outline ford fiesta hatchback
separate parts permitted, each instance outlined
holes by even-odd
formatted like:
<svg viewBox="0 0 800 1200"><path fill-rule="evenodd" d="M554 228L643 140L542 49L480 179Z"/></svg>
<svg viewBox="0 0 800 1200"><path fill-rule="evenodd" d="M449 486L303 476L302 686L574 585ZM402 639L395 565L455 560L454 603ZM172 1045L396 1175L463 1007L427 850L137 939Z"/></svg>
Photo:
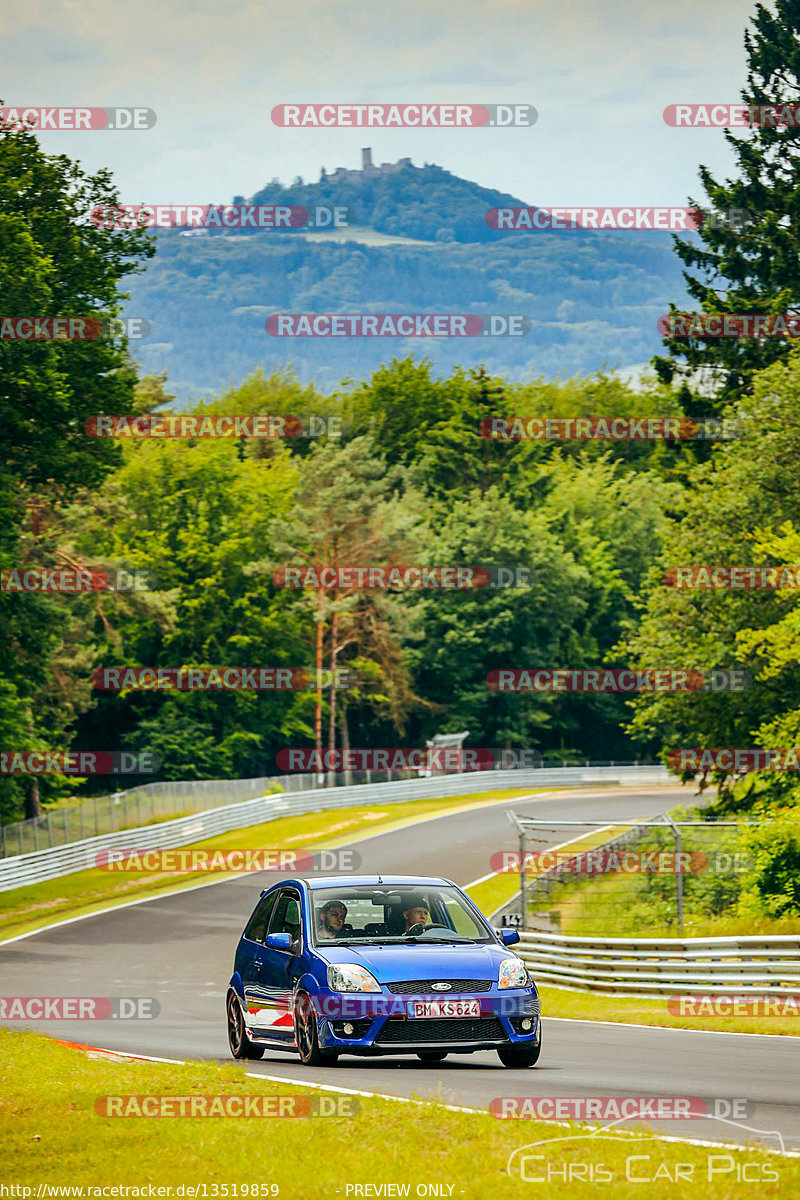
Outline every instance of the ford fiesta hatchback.
<svg viewBox="0 0 800 1200"><path fill-rule="evenodd" d="M305 1065L333 1064L341 1054L374 1055L416 1054L423 1062L441 1061L449 1054L495 1049L504 1067L532 1067L538 1060L541 1047L540 998L522 960L506 948L520 940L516 930L494 931L463 890L447 879L375 876L291 878L263 891L238 943L226 1001L229 1044L234 1058L261 1058L266 1049L297 1052Z"/></svg>

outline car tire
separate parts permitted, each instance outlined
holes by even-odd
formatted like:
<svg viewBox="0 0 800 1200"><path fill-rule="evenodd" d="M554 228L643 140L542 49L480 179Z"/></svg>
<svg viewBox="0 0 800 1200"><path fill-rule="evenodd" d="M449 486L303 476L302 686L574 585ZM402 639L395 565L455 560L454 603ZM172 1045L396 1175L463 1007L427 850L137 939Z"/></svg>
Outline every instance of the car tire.
<svg viewBox="0 0 800 1200"><path fill-rule="evenodd" d="M240 1001L235 991L231 989L228 994L226 1005L228 1040L231 1053L235 1059L249 1059L254 1060L261 1059L264 1053L264 1047L260 1047L253 1044L246 1031Z"/></svg>
<svg viewBox="0 0 800 1200"><path fill-rule="evenodd" d="M309 996L305 993L299 993L295 1001L294 1014L295 1039L298 1053L303 1064L309 1066L334 1065L338 1060L339 1052L320 1048L316 1012Z"/></svg>
<svg viewBox="0 0 800 1200"><path fill-rule="evenodd" d="M426 1052L418 1052L417 1056L419 1060L425 1063L436 1063L444 1060L447 1056L447 1052L439 1051L430 1051Z"/></svg>
<svg viewBox="0 0 800 1200"><path fill-rule="evenodd" d="M509 1068L526 1068L533 1067L538 1061L541 1051L542 1039L541 1026L540 1024L538 1040L534 1043L517 1043L499 1048L497 1052L503 1066Z"/></svg>

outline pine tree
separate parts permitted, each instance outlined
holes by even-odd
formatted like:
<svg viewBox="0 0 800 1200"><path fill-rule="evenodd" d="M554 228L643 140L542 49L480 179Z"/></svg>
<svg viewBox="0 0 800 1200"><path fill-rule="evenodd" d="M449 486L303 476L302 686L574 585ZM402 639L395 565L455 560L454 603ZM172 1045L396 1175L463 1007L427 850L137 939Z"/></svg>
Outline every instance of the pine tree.
<svg viewBox="0 0 800 1200"><path fill-rule="evenodd" d="M709 203L696 206L705 217L697 240L675 239L677 254L690 270L684 272L688 292L702 313L789 314L800 306L800 146L800 0L775 0L774 13L759 3L744 40L748 58L748 78L741 100L749 107L773 106L783 109L782 124L773 126L757 120L739 137L726 128L724 135L736 155L740 175L719 184L704 165L698 172ZM753 372L786 357L791 342L785 336L752 338L720 337L665 337L665 343L672 358L657 357L654 364L660 377L667 382L678 373L689 375L701 368L711 378L719 406L749 391ZM735 219L737 209L748 214L745 221Z"/></svg>

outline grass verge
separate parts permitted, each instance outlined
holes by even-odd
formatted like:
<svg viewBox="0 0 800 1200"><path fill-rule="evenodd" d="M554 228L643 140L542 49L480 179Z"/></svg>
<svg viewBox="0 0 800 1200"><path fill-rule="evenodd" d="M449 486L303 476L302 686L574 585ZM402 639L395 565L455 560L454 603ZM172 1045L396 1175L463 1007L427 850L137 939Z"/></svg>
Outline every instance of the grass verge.
<svg viewBox="0 0 800 1200"><path fill-rule="evenodd" d="M512 900L519 892L519 872L501 872L484 881L466 889L475 904L488 916ZM559 844L559 848L573 847L577 850L588 850L600 845L626 831L630 825L623 826L609 826L604 829L581 835ZM541 872L533 870L527 872L527 879L532 880Z"/></svg>
<svg viewBox="0 0 800 1200"><path fill-rule="evenodd" d="M667 1011L667 997L638 998L620 997L563 989L544 984L539 986L545 1014L574 1019L633 1023L671 1028L698 1029L725 1032L800 1036L800 1016L741 1016L704 1015L678 1016ZM625 916L620 919L631 885L624 877L598 881L585 888L586 902L596 906L598 891L607 893L601 915L592 909L592 929L579 921L576 906L582 902L584 893L569 895L559 904L545 902L540 906L564 913L562 932L577 935L627 936L632 933L625 924L625 933L620 932L618 926L625 923ZM466 890L484 914L490 914L518 893L519 875L500 873ZM562 844L576 850L587 851L617 836L630 826L612 826L580 836ZM746 933L795 932L798 922L762 922L752 930L729 920L733 927L725 931L741 936ZM724 932L721 923L701 932L687 929L687 936L703 936ZM676 936L675 928L648 930L648 936ZM770 923L780 927L773 929L765 927ZM633 933L642 933L638 925Z"/></svg>
<svg viewBox="0 0 800 1200"><path fill-rule="evenodd" d="M736 1033L771 1034L800 1037L800 1014L793 1016L766 1015L762 1016L742 1016L702 1015L682 1016L670 1014L667 1009L667 997L657 998L617 997L569 990L544 984L538 985L542 998L542 1012L546 1016L598 1021L621 1022L682 1029L697 1029Z"/></svg>
<svg viewBox="0 0 800 1200"><path fill-rule="evenodd" d="M544 902L541 909L560 914L560 932L574 936L617 936L678 937L678 931L674 916L670 925L654 919L655 899L642 888L642 876L618 875L574 883L566 883L556 902ZM761 917L747 920L738 915L735 908L713 915L693 909L691 895L684 895L684 937L765 935L800 933L800 919L796 917L775 918ZM661 891L674 887L674 876L657 879Z"/></svg>
<svg viewBox="0 0 800 1200"><path fill-rule="evenodd" d="M518 789L436 799L429 799L375 807L356 807L290 816L213 837L180 849L293 849L332 848L347 843L355 836L387 832L427 816L440 815L468 807L486 805L535 793L536 789ZM119 873L97 868L0 893L0 940L44 927L60 919L86 915L105 907L218 878L235 877L232 872Z"/></svg>
<svg viewBox="0 0 800 1200"><path fill-rule="evenodd" d="M617 1200L635 1200L643 1195L640 1179L650 1180L645 1195L656 1200L687 1194L676 1180L701 1186L706 1200L726 1200L741 1195L736 1179L760 1180L754 1193L772 1200L795 1200L800 1190L800 1161L754 1149L745 1151L667 1143L650 1134L587 1137L586 1127L497 1119L482 1113L454 1112L434 1103L417 1104L341 1096L338 1102L360 1107L354 1116L289 1118L247 1117L104 1117L94 1107L103 1096L171 1096L323 1097L330 1106L337 1096L249 1077L236 1065L189 1064L182 1066L100 1059L37 1034L0 1031L0 1056L16 1086L0 1105L0 1155L7 1181L28 1186L34 1198L40 1184L102 1188L164 1186L189 1197L242 1196L245 1183L250 1195L269 1196L272 1184L284 1200L346 1200L360 1183L360 1195L439 1195L484 1200L530 1196L531 1176L554 1172L546 1188L548 1200L564 1200L575 1195L575 1181L597 1181L597 1171L605 1171L603 1194ZM545 1143L529 1149L528 1180L507 1177L506 1165L512 1152L536 1142ZM517 1077L499 1069L497 1095L520 1089ZM408 1185L408 1192L372 1190L382 1184ZM206 1192L188 1190L204 1183ZM433 1183L443 1190L427 1192Z"/></svg>

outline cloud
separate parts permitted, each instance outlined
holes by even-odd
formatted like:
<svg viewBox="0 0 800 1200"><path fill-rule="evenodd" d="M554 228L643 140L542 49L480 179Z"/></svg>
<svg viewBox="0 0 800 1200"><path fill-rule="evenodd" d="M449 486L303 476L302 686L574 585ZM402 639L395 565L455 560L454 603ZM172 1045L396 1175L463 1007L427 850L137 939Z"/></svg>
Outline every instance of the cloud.
<svg viewBox="0 0 800 1200"><path fill-rule="evenodd" d="M373 144L378 161L408 155L545 203L588 201L681 203L696 180L696 164L702 159L718 172L730 163L721 133L665 130L660 114L666 104L682 100L737 100L744 75L742 31L752 11L751 0L674 0L668 7L642 5L636 0L577 0L559 5L547 0L437 0L411 0L400 9L357 0L332 7L329 0L309 0L301 6L261 0L143 0L135 5L111 5L105 0L33 0L3 16L8 66L3 77L6 104L145 104L158 112L158 125L147 134L47 134L45 149L73 154L91 169L108 165L125 195L174 202L252 192L271 176L316 178L320 165L357 164L360 145ZM279 102L322 101L528 102L541 114L534 130L477 131L279 130L270 124L270 109Z"/></svg>

